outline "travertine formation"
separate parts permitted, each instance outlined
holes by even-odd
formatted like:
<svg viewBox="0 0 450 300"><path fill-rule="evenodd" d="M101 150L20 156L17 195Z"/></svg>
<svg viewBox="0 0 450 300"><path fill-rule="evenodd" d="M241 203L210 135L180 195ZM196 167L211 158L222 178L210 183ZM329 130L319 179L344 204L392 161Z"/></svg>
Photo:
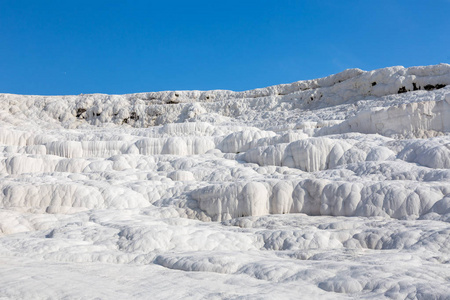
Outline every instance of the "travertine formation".
<svg viewBox="0 0 450 300"><path fill-rule="evenodd" d="M0 261L6 266L0 272L0 297L15 298L71 298L168 298L297 298L301 295L309 298L337 299L341 297L411 299L448 299L450 267L450 64L407 68L393 67L367 72L355 68L324 78L241 92L223 91L177 91L121 95L31 96L0 94ZM127 275L126 283L110 282L115 273ZM52 286L52 291L35 284L35 280ZM22 287L11 285L18 277L24 282ZM99 283L100 289L91 286L94 277ZM74 290L67 290L67 285L74 280Z"/></svg>

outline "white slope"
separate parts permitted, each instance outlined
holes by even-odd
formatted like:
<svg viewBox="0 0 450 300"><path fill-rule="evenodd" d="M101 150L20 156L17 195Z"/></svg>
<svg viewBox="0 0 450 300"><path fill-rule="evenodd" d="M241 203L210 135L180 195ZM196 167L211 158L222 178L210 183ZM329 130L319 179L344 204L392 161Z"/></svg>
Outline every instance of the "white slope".
<svg viewBox="0 0 450 300"><path fill-rule="evenodd" d="M150 299L184 298L231 299L346 299L351 298L450 299L450 64L408 68L394 67L367 72L355 68L324 78L241 92L223 91L178 91L120 95L32 96L0 94L0 287L0 298L11 299Z"/></svg>

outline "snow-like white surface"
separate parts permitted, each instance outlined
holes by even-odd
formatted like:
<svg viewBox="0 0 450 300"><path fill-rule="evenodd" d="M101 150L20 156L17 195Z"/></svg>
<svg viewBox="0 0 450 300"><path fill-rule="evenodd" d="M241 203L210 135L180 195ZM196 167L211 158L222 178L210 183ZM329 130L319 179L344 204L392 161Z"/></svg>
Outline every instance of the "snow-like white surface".
<svg viewBox="0 0 450 300"><path fill-rule="evenodd" d="M391 298L396 299L450 299L450 64L409 68L394 67L367 72L354 69L324 78L242 92L222 91L175 91L123 95L27 96L0 93L0 298L11 299L301 299Z"/></svg>

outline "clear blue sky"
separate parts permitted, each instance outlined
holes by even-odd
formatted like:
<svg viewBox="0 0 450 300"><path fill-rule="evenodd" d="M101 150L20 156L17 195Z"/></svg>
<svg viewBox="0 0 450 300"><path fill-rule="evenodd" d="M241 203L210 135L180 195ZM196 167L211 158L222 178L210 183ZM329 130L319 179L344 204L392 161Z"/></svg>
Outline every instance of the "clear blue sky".
<svg viewBox="0 0 450 300"><path fill-rule="evenodd" d="M201 90L216 89L242 90L321 77L355 67L367 70L396 65L425 65L450 62L450 0L425 0L303 1L232 0L222 1L153 1L39 0L0 0L0 93L36 94L49 95L59 94L104 93L116 94L151 91L197 89Z"/></svg>

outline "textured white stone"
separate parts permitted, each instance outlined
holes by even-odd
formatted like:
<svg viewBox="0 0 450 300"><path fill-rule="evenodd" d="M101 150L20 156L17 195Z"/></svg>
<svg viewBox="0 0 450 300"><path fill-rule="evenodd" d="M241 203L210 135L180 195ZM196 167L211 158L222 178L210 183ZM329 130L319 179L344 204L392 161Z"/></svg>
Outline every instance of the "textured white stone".
<svg viewBox="0 0 450 300"><path fill-rule="evenodd" d="M350 298L447 299L449 294L450 226L450 64L407 68L393 67L367 72L355 68L327 77L241 92L225 91L171 91L121 95L31 96L0 94L0 285L0 299L62 299L66 298L139 299L207 298L256 299L346 299Z"/></svg>

